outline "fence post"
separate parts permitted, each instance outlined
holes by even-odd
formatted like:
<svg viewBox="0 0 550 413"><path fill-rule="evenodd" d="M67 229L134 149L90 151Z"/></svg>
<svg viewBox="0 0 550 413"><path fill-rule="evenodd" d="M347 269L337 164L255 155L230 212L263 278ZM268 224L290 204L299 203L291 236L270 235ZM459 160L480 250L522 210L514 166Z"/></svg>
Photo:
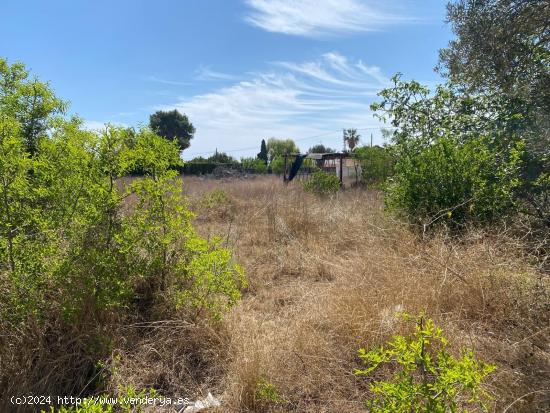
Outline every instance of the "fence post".
<svg viewBox="0 0 550 413"><path fill-rule="evenodd" d="M340 179L340 186L343 186L343 154L340 154L340 163L339 167Z"/></svg>

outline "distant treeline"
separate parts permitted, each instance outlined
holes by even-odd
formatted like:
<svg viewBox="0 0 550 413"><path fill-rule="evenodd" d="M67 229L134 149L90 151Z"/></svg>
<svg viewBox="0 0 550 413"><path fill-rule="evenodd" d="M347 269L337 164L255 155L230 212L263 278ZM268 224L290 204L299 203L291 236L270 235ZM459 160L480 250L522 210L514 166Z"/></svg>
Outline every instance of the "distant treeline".
<svg viewBox="0 0 550 413"><path fill-rule="evenodd" d="M233 170L241 173L254 174L282 174L283 168L274 167L273 169L270 165L261 164L256 162L214 162L203 161L199 162L189 161L174 167L177 171L185 175L205 175L215 173L216 168L222 168L226 170ZM302 166L300 170L303 173L310 173L317 169L313 166ZM140 170L134 173L140 174Z"/></svg>

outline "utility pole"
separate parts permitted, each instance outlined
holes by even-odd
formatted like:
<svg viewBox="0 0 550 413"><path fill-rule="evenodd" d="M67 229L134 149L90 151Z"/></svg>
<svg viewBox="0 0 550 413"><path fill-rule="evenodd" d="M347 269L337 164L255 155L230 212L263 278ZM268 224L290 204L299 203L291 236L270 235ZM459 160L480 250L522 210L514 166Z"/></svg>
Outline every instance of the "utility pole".
<svg viewBox="0 0 550 413"><path fill-rule="evenodd" d="M371 131L371 135L370 138L371 136L370 144L371 149L373 145L373 135Z"/></svg>

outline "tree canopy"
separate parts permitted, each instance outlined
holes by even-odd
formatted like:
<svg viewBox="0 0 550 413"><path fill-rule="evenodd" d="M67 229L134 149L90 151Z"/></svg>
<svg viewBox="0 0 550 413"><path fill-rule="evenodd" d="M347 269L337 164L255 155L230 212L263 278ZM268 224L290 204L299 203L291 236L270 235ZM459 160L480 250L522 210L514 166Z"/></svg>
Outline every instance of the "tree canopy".
<svg viewBox="0 0 550 413"><path fill-rule="evenodd" d="M456 0L449 3L447 17L456 36L445 49L441 50L438 70L449 78L450 82L466 97L463 102L470 98L479 102L480 98L493 107L486 107L485 118L494 120L492 127L486 130L489 135L496 130L500 131L498 140L501 147L503 143L517 138L526 144L520 172L521 184L516 189L516 193L528 205L527 212L534 215L548 227L550 222L550 104L550 6L548 0Z"/></svg>
<svg viewBox="0 0 550 413"><path fill-rule="evenodd" d="M393 77L394 87L382 90L379 94L383 100L371 106L381 120L389 120L396 129L393 135L393 144L390 148L388 161L395 160L393 181L388 187L387 204L407 214L411 222L422 222L424 226L443 221L454 227L463 226L466 221L489 221L515 211L514 194L520 183L518 176L522 165L523 143L515 131L515 117L507 112L505 102L494 96L473 96L462 94L460 89L452 85L441 85L432 93L425 87L414 81L404 82L399 75Z"/></svg>
<svg viewBox="0 0 550 413"><path fill-rule="evenodd" d="M0 58L0 113L4 116L12 117L18 122L20 132L30 156L37 152L38 141L46 135L47 131L56 121L56 115L60 115L65 111L66 103L55 96L54 92L47 83L40 81L36 78L30 78L28 72L22 63L9 64L6 59Z"/></svg>
<svg viewBox="0 0 550 413"><path fill-rule="evenodd" d="M353 153L353 151L359 142L361 136L357 133L357 129L346 129L348 130L344 130L344 140L347 144L351 152L352 151Z"/></svg>
<svg viewBox="0 0 550 413"><path fill-rule="evenodd" d="M193 137L196 130L185 114L182 114L176 110L170 111L158 111L151 115L149 126L155 133L169 140L177 141L176 142L181 152L183 150L190 146L190 141Z"/></svg>
<svg viewBox="0 0 550 413"><path fill-rule="evenodd" d="M272 160L275 158L286 154L297 153L300 151L298 147L295 142L291 139L285 139L269 138L267 144L267 148L270 160Z"/></svg>
<svg viewBox="0 0 550 413"><path fill-rule="evenodd" d="M538 95L548 93L549 86L550 40L550 4L545 0L456 0L447 5L447 18L456 37L447 48L440 51L441 62L439 69L450 77L453 82L464 84L476 89L483 90L489 87L495 88L509 95L517 94L528 95L533 92Z"/></svg>
<svg viewBox="0 0 550 413"><path fill-rule="evenodd" d="M322 144L317 144L308 149L307 153L334 153L337 152L333 149L329 147L326 147Z"/></svg>
<svg viewBox="0 0 550 413"><path fill-rule="evenodd" d="M257 155L257 158L261 160L267 165L268 161L268 152L265 140L263 138L261 142L261 147L260 151Z"/></svg>
<svg viewBox="0 0 550 413"><path fill-rule="evenodd" d="M233 164L237 164L238 162L236 159L229 155L223 152L218 152L216 151L213 155L207 158L208 163L209 162L218 163Z"/></svg>
<svg viewBox="0 0 550 413"><path fill-rule="evenodd" d="M450 42L448 47L440 51L440 63L437 69L445 75L455 84L461 85L468 93L497 93L506 97L508 105L523 119L523 123L528 127L525 133L532 132L527 141L530 149L547 155L550 144L550 123L548 115L550 111L550 24L550 3L546 0L456 0L448 4L447 18L457 38Z"/></svg>

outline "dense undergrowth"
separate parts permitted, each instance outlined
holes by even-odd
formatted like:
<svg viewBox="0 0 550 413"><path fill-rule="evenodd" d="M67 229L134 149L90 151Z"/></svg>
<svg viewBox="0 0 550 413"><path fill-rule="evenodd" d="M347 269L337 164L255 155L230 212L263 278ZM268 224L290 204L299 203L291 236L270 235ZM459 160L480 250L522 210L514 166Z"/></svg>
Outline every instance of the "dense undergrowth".
<svg viewBox="0 0 550 413"><path fill-rule="evenodd" d="M181 194L181 185L172 166L180 163L179 152L174 144L145 129L137 132L111 127L97 133L83 130L78 119L67 120L57 115L63 108L46 85L29 78L22 65L9 66L0 61L2 71L0 105L0 277L2 299L0 307L0 405L2 410L16 411L19 407L10 404L8 396L28 394L43 395L85 395L103 387L104 365L120 341L120 328L134 323L153 322L171 317L189 322L216 320L235 303L246 283L242 270L233 260L231 251L223 247L216 238L206 239L199 236L191 223L193 216ZM123 185L120 179L137 168L144 174Z"/></svg>

